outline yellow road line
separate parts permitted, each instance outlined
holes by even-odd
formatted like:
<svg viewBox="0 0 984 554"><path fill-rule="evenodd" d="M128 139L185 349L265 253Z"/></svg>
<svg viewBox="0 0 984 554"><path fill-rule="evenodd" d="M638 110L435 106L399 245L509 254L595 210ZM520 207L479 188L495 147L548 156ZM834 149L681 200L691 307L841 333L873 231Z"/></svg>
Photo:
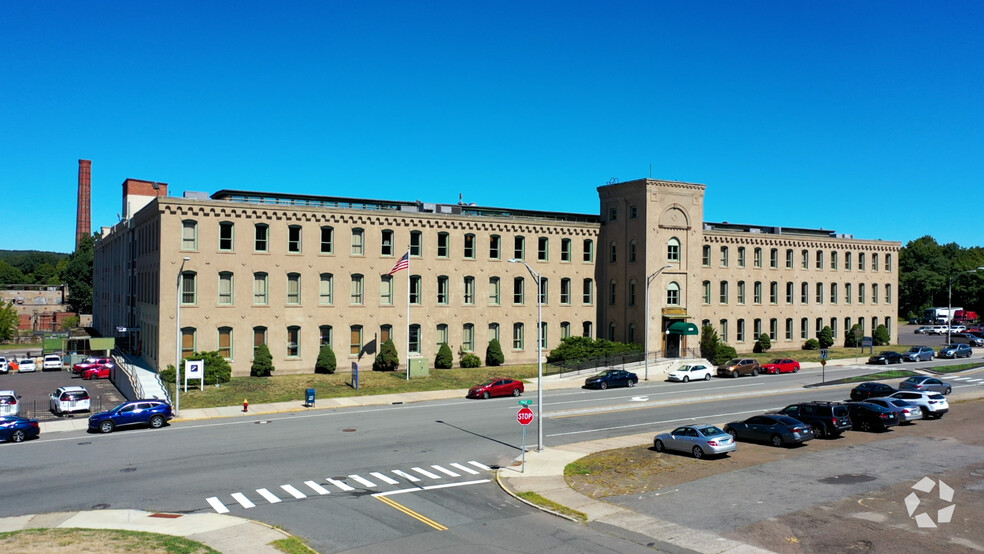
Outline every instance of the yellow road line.
<svg viewBox="0 0 984 554"><path fill-rule="evenodd" d="M408 515L413 518L426 524L437 530L442 531L447 530L448 528L408 508L385 496L376 496L376 498L396 509Z"/></svg>

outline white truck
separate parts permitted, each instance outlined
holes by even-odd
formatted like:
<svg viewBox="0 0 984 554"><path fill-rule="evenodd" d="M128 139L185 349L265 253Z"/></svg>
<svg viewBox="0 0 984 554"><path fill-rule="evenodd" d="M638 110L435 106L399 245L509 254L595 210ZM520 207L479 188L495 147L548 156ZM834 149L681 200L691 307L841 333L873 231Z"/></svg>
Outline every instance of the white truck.
<svg viewBox="0 0 984 554"><path fill-rule="evenodd" d="M933 308L929 308L924 311L924 320L930 324L949 324L954 313L959 310L962 311L963 307L954 307L950 308L944 307L935 307Z"/></svg>

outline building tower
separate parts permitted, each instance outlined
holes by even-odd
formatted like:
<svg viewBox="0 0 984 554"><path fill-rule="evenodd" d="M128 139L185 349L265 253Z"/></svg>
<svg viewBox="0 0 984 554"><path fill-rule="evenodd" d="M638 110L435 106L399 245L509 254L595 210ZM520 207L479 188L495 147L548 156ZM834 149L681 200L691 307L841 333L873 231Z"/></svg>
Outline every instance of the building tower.
<svg viewBox="0 0 984 554"><path fill-rule="evenodd" d="M91 160L79 159L78 184L77 221L76 234L76 241L75 246L77 251L82 239L91 234L92 230L91 219Z"/></svg>

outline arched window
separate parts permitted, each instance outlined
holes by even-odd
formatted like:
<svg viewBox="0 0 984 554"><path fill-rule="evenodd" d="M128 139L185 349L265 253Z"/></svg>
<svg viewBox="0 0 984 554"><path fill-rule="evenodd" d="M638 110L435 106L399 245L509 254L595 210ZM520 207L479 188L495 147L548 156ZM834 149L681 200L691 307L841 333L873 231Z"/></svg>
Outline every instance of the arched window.
<svg viewBox="0 0 984 554"><path fill-rule="evenodd" d="M675 236L669 239L667 246L667 260L672 262L676 262L680 261L680 242Z"/></svg>
<svg viewBox="0 0 984 554"><path fill-rule="evenodd" d="M667 289L666 301L667 305L671 305L675 306L680 304L680 285L676 282L672 282L668 284Z"/></svg>

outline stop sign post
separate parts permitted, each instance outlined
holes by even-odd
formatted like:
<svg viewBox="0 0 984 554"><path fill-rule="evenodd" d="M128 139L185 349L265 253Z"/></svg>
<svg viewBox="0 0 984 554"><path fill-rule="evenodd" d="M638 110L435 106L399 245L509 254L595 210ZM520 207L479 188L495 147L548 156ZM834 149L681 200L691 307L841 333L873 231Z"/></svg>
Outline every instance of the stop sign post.
<svg viewBox="0 0 984 554"><path fill-rule="evenodd" d="M534 418L534 411L528 407L529 401L519 401L522 406L517 413L516 419L521 425L523 430L522 449L522 467L521 472L525 472L526 437L526 432L527 428Z"/></svg>

